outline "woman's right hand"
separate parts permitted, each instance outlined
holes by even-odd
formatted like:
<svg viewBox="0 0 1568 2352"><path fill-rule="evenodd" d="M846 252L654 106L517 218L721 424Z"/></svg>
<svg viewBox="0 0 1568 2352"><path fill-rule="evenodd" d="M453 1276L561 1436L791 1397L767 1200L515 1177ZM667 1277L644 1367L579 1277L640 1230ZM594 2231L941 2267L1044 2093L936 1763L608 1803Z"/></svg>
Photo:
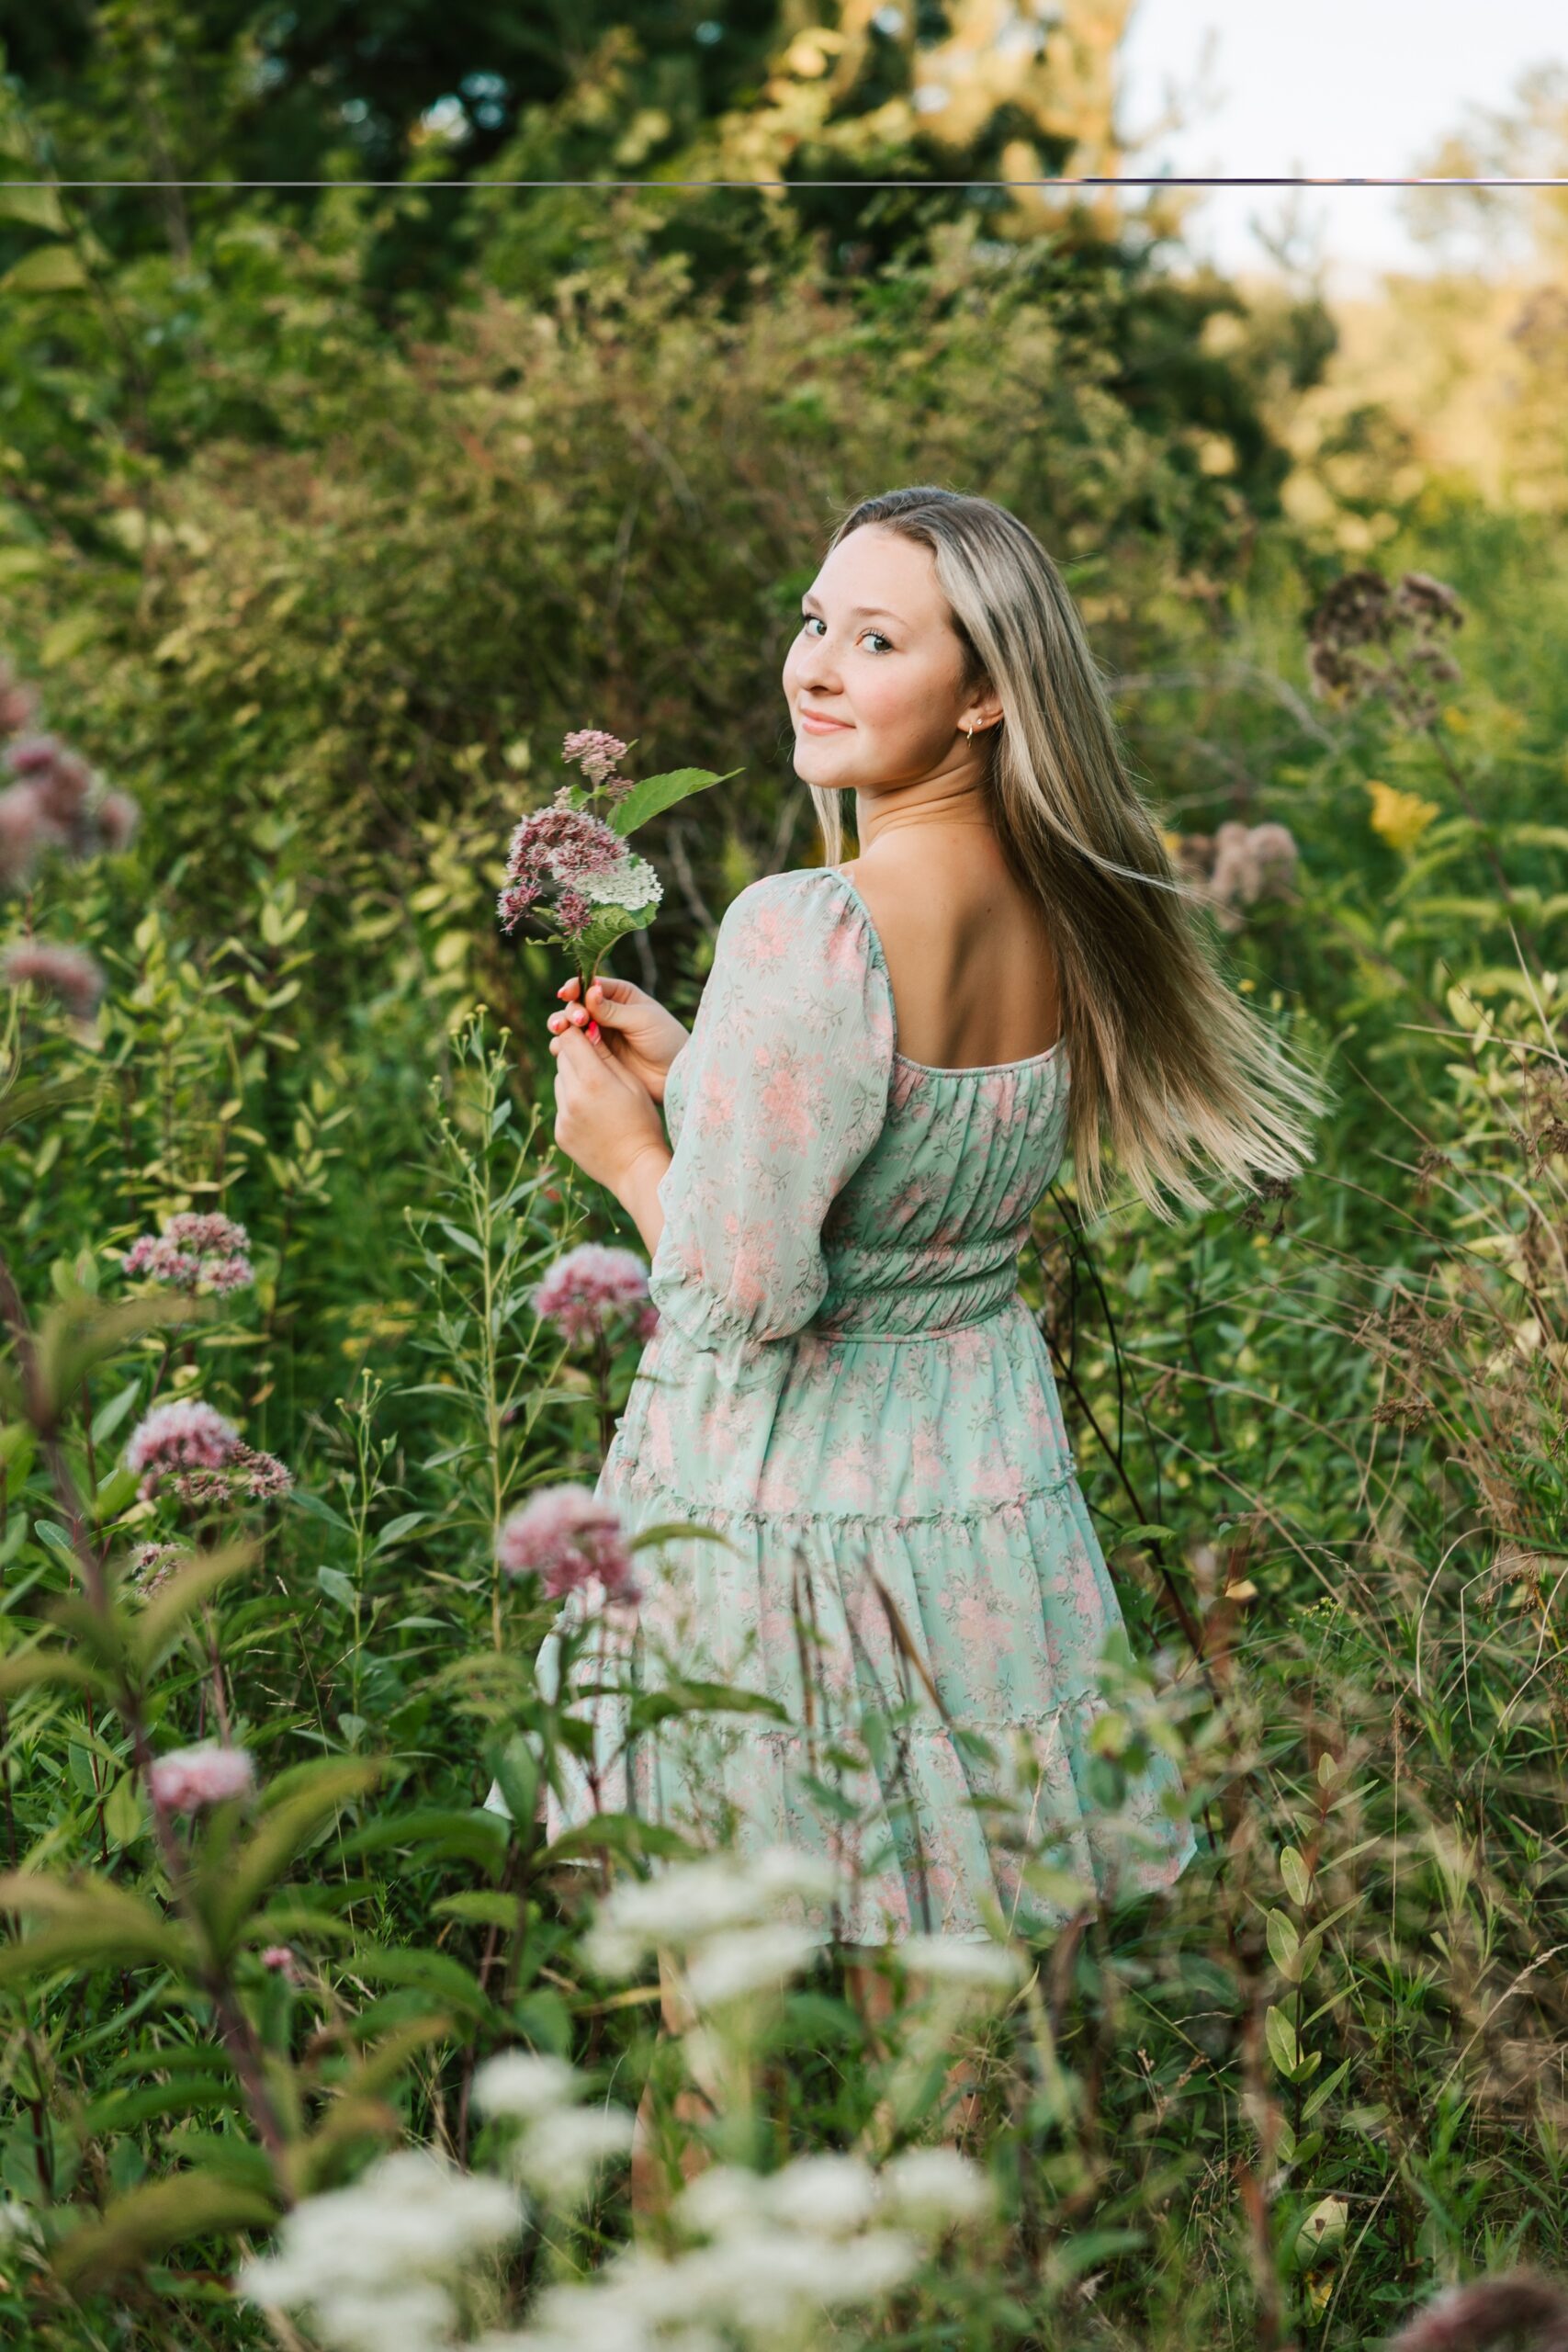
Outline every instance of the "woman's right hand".
<svg viewBox="0 0 1568 2352"><path fill-rule="evenodd" d="M550 1014L547 1026L555 1033L570 1024L586 1027L595 1022L605 1046L623 1069L643 1085L654 1102L662 1102L667 1071L689 1036L683 1025L649 993L627 979L604 974L591 984L585 1008L578 978L573 975L557 992L565 1001L562 1011Z"/></svg>

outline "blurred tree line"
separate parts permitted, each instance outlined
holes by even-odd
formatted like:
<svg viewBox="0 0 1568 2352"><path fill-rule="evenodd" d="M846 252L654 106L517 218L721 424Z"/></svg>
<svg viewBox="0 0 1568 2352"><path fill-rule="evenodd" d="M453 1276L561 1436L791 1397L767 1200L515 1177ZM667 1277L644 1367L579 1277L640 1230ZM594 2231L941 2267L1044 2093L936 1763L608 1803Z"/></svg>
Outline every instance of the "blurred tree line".
<svg viewBox="0 0 1568 2352"><path fill-rule="evenodd" d="M446 939L482 931L501 827L557 781L551 760L567 728L600 724L636 741L642 772L684 760L748 773L716 821L667 842L682 878L649 944L693 956L727 895L757 870L816 854L808 802L790 774L777 673L832 520L859 496L902 481L936 480L1003 499L1057 552L1112 669L1143 669L1224 629L1291 462L1273 421L1324 369L1334 331L1315 297L1251 306L1224 279L1165 267L1176 215L936 183L1115 166L1116 55L1128 0L1040 5L653 6L517 11L474 4L269 6L123 0L37 13L0 0L0 623L79 741L144 801L152 854L181 858L169 887L221 902L258 845L355 911L344 952L360 956L423 888ZM778 189L501 186L505 179L777 178ZM504 975L449 948L451 985L501 990ZM97 178L196 181L153 191L66 186ZM322 187L235 187L253 178L327 181Z"/></svg>

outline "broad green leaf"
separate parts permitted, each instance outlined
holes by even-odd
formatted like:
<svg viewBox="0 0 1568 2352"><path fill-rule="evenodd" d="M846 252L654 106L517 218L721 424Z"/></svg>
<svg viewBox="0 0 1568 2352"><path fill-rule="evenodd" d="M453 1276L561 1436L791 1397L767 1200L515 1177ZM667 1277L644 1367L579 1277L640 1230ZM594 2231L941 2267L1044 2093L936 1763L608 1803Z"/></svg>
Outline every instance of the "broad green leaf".
<svg viewBox="0 0 1568 2352"><path fill-rule="evenodd" d="M614 830L626 838L649 819L695 793L742 774L739 768L722 775L697 768L682 768L642 780L610 813L608 820Z"/></svg>
<svg viewBox="0 0 1568 2352"><path fill-rule="evenodd" d="M1301 2053L1293 2024L1283 2008L1271 2004L1266 2010L1266 2038L1269 2052L1280 2071L1289 2076L1293 2075L1300 2063Z"/></svg>
<svg viewBox="0 0 1568 2352"><path fill-rule="evenodd" d="M655 1690L638 1692L631 1699L627 1711L627 1730L633 1736L677 1714L709 1712L732 1712L764 1714L784 1722L791 1721L786 1706L769 1694L739 1689L720 1683L692 1680L671 1682Z"/></svg>
<svg viewBox="0 0 1568 2352"><path fill-rule="evenodd" d="M121 1424L138 1398L141 1386L141 1379L133 1379L123 1386L117 1395L98 1408L91 1423L91 1435L95 1446L103 1444Z"/></svg>
<svg viewBox="0 0 1568 2352"><path fill-rule="evenodd" d="M676 1860L698 1858L703 1849L680 1833L627 1813L604 1813L568 1830L539 1856L539 1868L547 1869L561 1861L580 1859L604 1849L634 1861L653 1858Z"/></svg>
<svg viewBox="0 0 1568 2352"><path fill-rule="evenodd" d="M58 189L52 186L27 186L0 181L0 218L17 220L57 235L68 234L68 227L61 203Z"/></svg>
<svg viewBox="0 0 1568 2352"><path fill-rule="evenodd" d="M1267 1937L1269 1951L1276 1966L1288 1977L1295 1976L1301 1950L1301 1939L1298 1929L1286 1913L1276 1907L1268 1914Z"/></svg>
<svg viewBox="0 0 1568 2352"><path fill-rule="evenodd" d="M1333 2094L1348 2074L1350 2062L1347 2060L1341 2063L1305 2101L1302 2109L1303 2122L1309 2121Z"/></svg>
<svg viewBox="0 0 1568 2352"><path fill-rule="evenodd" d="M1304 1906L1309 1899L1310 1881L1304 1861L1299 1850L1294 1846L1287 1846L1281 1852L1280 1860L1281 1876L1291 1899L1299 1906Z"/></svg>
<svg viewBox="0 0 1568 2352"><path fill-rule="evenodd" d="M718 1544L739 1555L738 1547L731 1540L712 1528L694 1522L658 1522L642 1530L628 1541L627 1549L632 1553L670 1541L680 1540L697 1540Z"/></svg>
<svg viewBox="0 0 1568 2352"><path fill-rule="evenodd" d="M1295 2250L1299 2259L1309 2262L1325 2246L1337 2246L1345 2237L1348 2220L1348 2205L1344 2198L1330 2196L1320 2199L1303 2219L1297 2233Z"/></svg>
<svg viewBox="0 0 1568 2352"><path fill-rule="evenodd" d="M0 294L26 294L85 291L90 282L75 250L68 244L55 243L40 246L22 257L0 277Z"/></svg>

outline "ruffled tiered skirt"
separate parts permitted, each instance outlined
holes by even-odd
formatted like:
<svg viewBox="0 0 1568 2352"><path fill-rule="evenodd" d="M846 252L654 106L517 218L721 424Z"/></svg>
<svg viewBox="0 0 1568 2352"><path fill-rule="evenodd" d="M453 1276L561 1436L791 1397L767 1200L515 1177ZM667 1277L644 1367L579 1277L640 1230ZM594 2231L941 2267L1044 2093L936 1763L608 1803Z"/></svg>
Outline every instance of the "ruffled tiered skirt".
<svg viewBox="0 0 1568 2352"><path fill-rule="evenodd" d="M726 1364L665 1323L649 1343L596 1487L631 1530L694 1522L722 1542L681 1533L637 1554L642 1605L602 1619L573 1672L573 1687L619 1677L625 1695L571 1701L594 1724L594 1770L572 1762L568 1797L548 1799L551 1838L599 1811L631 1811L710 1843L786 1844L830 1858L841 1891L816 1928L849 1943L882 1943L921 1931L980 1939L1003 1928L1039 1933L1077 1908L1070 1880L1100 1899L1169 1887L1197 1850L1175 1762L1137 1740L1138 1687L1102 1664L1124 1623L1075 1473L1044 1342L1020 1297L978 1322L920 1337L831 1337L813 1329ZM627 1739L629 1694L681 1683L728 1684L773 1702L771 1708L670 1714ZM551 1633L537 1661L542 1688L558 1693L559 1633ZM581 1620L575 1595L557 1625Z"/></svg>

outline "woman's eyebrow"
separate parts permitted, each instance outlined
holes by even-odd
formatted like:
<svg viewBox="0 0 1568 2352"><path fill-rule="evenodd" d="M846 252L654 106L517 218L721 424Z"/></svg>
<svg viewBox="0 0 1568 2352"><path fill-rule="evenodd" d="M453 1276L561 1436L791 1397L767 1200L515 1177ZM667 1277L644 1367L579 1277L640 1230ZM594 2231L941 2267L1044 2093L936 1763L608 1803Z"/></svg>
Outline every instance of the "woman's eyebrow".
<svg viewBox="0 0 1568 2352"><path fill-rule="evenodd" d="M902 618L889 608L871 607L852 607L849 617L885 617L892 619L900 626L904 625ZM808 592L802 598L803 607L808 605L818 605L818 600Z"/></svg>

